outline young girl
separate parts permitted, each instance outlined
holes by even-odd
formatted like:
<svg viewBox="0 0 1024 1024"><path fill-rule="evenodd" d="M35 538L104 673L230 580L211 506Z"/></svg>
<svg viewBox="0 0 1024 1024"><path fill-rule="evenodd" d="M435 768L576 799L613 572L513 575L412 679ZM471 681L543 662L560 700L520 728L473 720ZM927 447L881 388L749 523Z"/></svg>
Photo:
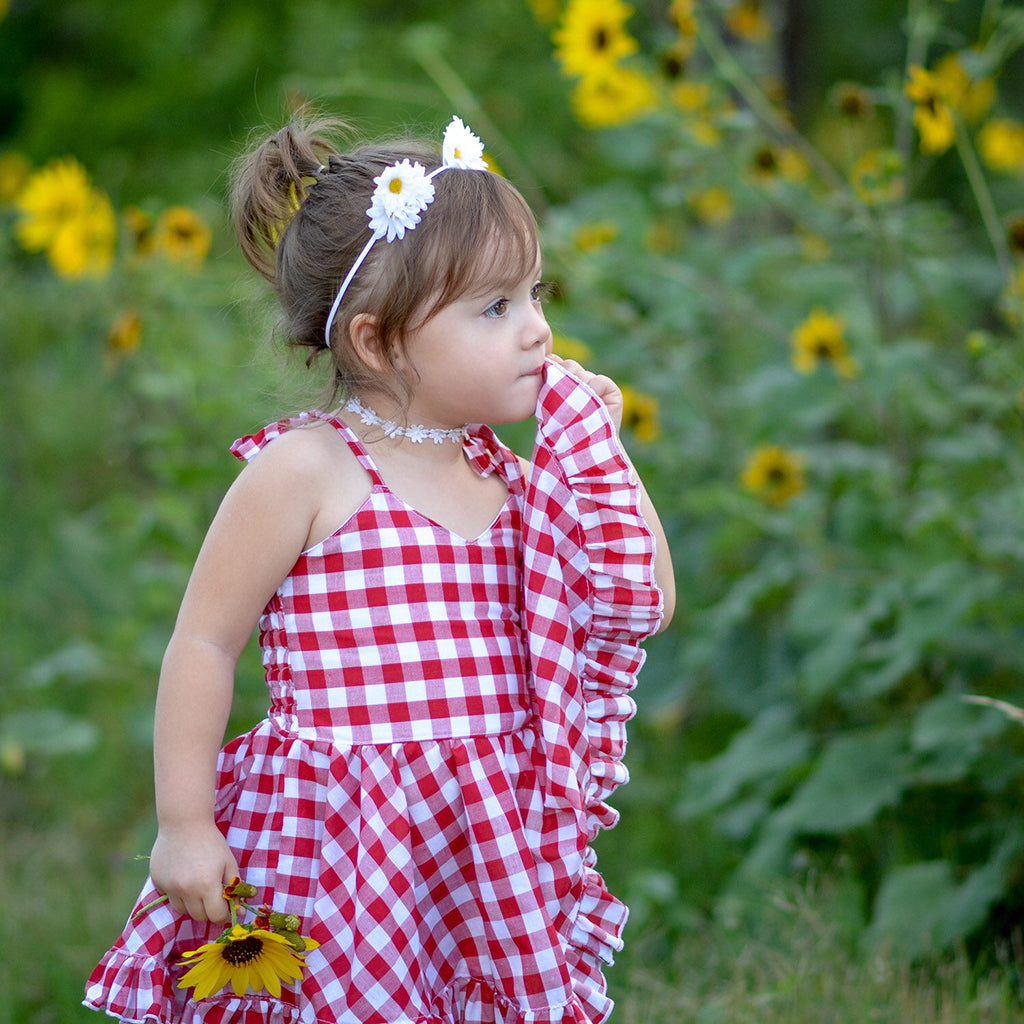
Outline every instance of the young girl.
<svg viewBox="0 0 1024 1024"><path fill-rule="evenodd" d="M335 152L323 122L283 129L252 154L236 178L234 218L245 256L277 287L289 340L329 362L341 407L272 424L232 448L248 464L225 497L198 558L160 674L155 733L157 835L149 881L124 932L90 977L85 1004L125 1021L273 1024L598 1024L611 1012L601 968L618 948L627 909L604 888L589 843L617 817L603 800L627 777L620 761L642 640L670 617L674 593L667 545L653 509L617 439L623 396L612 381L550 356L536 224L524 200L504 178L487 170L480 140L455 117L446 132L441 156L415 143ZM296 916L309 939L300 979L281 988L272 969L282 955L264 930L210 947L221 991L190 993L182 958L222 936L229 912L224 886L240 875L275 912ZM231 702L235 663L257 624L271 702L268 718L219 752ZM532 464L517 459L484 424L531 417L540 423Z"/></svg>

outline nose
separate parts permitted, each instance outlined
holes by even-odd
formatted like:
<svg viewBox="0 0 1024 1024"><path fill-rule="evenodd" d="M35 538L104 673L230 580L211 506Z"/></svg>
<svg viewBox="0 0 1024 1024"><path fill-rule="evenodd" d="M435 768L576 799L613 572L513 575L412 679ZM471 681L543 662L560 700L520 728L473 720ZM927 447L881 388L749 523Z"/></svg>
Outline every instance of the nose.
<svg viewBox="0 0 1024 1024"><path fill-rule="evenodd" d="M523 336L525 348L530 349L538 345L550 346L552 339L552 332L544 314L542 307L538 304L531 304L529 317L524 328Z"/></svg>

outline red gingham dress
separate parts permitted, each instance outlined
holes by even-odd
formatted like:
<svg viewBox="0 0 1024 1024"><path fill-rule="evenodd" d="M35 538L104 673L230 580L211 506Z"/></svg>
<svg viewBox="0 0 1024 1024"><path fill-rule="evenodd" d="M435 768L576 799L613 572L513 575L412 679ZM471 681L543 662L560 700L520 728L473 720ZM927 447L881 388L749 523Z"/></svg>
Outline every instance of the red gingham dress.
<svg viewBox="0 0 1024 1024"><path fill-rule="evenodd" d="M416 512L390 491L358 437L339 419L316 413L272 425L233 446L239 458L250 458L282 432L320 418L341 433L372 480L371 494L335 534L303 553L265 610L258 629L271 702L268 718L223 749L218 764L216 815L245 877L276 910L297 915L321 947L307 954L304 979L276 999L263 992L236 997L230 989L197 1002L177 986L180 954L216 937L222 928L199 924L161 904L129 925L90 976L84 1004L125 1021L201 1024L601 1024L611 1011L601 967L619 947L627 909L604 888L588 843L616 818L603 799L623 781L624 724L635 709L628 695L643 658L638 641L658 626L661 604L653 578L653 542L639 512L637 490L599 399L574 378L550 363L537 412L541 426L529 481L516 458L487 427L473 428L464 451L481 476L498 472L510 495L492 525L475 539L464 539ZM149 882L135 912L158 896Z"/></svg>

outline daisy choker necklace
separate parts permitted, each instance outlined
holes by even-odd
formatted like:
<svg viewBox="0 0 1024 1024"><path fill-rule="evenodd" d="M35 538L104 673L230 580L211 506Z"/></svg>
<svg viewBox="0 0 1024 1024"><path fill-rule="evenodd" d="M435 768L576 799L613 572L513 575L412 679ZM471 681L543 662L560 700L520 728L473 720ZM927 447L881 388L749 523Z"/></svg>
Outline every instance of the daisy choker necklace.
<svg viewBox="0 0 1024 1024"><path fill-rule="evenodd" d="M387 438L404 437L415 443L421 443L428 439L438 445L446 441L461 444L468 438L468 430L466 426L455 428L432 428L418 423L403 427L393 421L384 419L353 396L348 399L343 408L359 416L365 425L379 427Z"/></svg>

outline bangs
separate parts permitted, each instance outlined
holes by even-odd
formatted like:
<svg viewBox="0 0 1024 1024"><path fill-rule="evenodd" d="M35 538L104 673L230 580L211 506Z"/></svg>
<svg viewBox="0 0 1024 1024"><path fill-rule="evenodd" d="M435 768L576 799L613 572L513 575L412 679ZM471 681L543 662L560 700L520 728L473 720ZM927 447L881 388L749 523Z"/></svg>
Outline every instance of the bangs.
<svg viewBox="0 0 1024 1024"><path fill-rule="evenodd" d="M414 235L421 233L422 250L416 254L421 265L439 268L432 282L424 320L428 320L444 306L463 296L508 288L533 273L539 258L539 233L533 214L521 196L506 180L491 172L448 170L435 179L436 198Z"/></svg>

